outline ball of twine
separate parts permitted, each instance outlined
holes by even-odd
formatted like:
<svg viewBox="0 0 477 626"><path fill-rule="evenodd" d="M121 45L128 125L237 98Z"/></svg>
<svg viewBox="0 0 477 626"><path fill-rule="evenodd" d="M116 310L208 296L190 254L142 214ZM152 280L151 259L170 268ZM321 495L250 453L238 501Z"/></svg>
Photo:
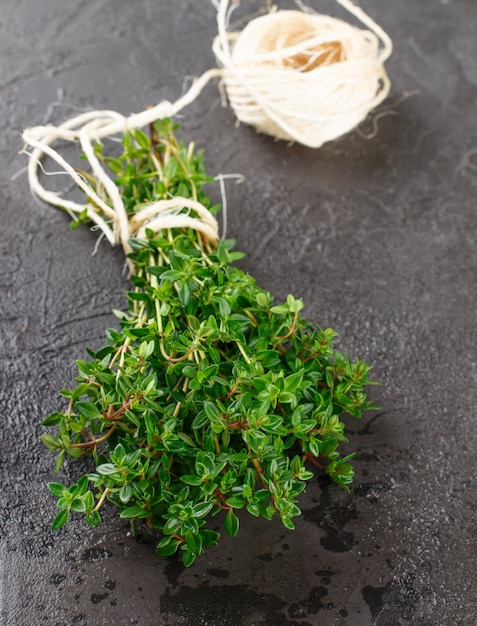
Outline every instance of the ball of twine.
<svg viewBox="0 0 477 626"><path fill-rule="evenodd" d="M230 15L229 0L222 0L218 6L218 34L213 45L213 50L220 65L229 101L238 119L253 126L259 131L280 139L294 141L315 148L350 131L366 118L370 111L387 97L391 84L384 68L384 63L392 51L392 42L385 32L359 8L347 0L336 0L368 28L363 30L338 19L316 13L300 4L302 10L285 10L275 11L250 21L241 32L228 31L227 25Z"/></svg>
<svg viewBox="0 0 477 626"><path fill-rule="evenodd" d="M122 243L126 253L130 252L129 238L145 236L146 229L157 231L166 228L195 228L210 242L218 239L218 224L206 208L185 198L165 199L139 210L132 219L127 213L115 182L95 154L94 143L175 115L195 100L210 80L220 78L224 81L230 102L239 120L277 138L298 142L314 148L349 131L363 120L388 94L390 82L382 65L392 52L391 39L363 11L347 0L336 0L370 29L362 30L337 19L314 13L296 0L302 11L275 11L250 21L241 32L229 32L230 0L212 0L217 6L218 34L212 46L221 67L209 70L197 79L183 96L174 102L163 101L139 113L126 116L114 111L88 111L57 126L51 124L25 129L22 135L26 145L33 148L28 166L29 183L33 194L50 204L66 210L74 216L84 212L111 244ZM46 154L85 192L87 203L79 203L43 186L39 178L40 163ZM62 141L78 143L91 168L90 177L104 189L105 198L96 193L96 184L92 185L65 160L55 145Z"/></svg>

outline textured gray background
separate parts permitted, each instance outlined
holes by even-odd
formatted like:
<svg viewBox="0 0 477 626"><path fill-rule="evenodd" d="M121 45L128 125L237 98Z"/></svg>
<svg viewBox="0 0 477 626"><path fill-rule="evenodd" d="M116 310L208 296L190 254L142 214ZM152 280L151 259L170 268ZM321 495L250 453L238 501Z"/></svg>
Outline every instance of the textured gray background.
<svg viewBox="0 0 477 626"><path fill-rule="evenodd" d="M295 532L242 515L242 529L235 541L225 538L187 571L176 560L154 557L154 536L131 537L112 511L100 527L91 532L80 519L56 534L49 530L56 507L44 484L55 479L54 460L39 442L42 418L62 406L57 391L73 382L75 358L85 358L84 346L100 347L105 328L115 323L109 310L124 307L127 281L121 252L103 243L95 257L91 255L97 237L86 228L69 232L67 216L32 201L22 169L20 130L28 125L62 120L85 108L114 108L125 114L182 94L185 80L215 65L210 47L215 31L215 13L207 0L0 0L0 198L1 202L0 325L1 512L0 517L0 621L7 626L124 624L212 626L351 625L475 625L475 459L477 363L476 359L477 15L475 0L362 0L362 5L392 36L396 51L387 66L394 85L373 139L373 122L317 151L278 143L243 126L237 128L232 110L222 108L216 86L209 86L198 101L184 111L181 134L204 147L210 172L240 172L247 178L242 185L228 184L229 232L248 255L240 264L280 299L290 292L305 297L307 317L340 333L339 347L372 363L380 386L372 389L372 398L383 408L358 422L350 420L350 450L356 450L356 480L349 496L323 479L315 479L302 499L304 512ZM83 468L77 462L61 473L59 480L73 480ZM332 1L312 2L316 9L335 11Z"/></svg>

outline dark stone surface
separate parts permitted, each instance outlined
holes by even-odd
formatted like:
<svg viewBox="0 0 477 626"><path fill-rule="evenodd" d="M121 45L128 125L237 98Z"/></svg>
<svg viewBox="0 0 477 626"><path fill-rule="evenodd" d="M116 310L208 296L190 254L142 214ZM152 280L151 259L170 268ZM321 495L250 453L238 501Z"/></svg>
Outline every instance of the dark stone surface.
<svg viewBox="0 0 477 626"><path fill-rule="evenodd" d="M154 557L154 535L128 536L127 527L111 513L95 532L78 520L57 533L49 530L56 507L44 484L55 477L52 459L39 442L42 417L61 406L57 391L73 382L75 359L85 357L84 346L100 346L105 328L113 323L110 309L123 307L127 284L121 252L104 244L91 256L97 236L86 229L69 232L67 216L32 201L22 169L20 130L29 125L62 120L87 106L137 112L163 98L175 99L183 92L184 80L215 65L210 47L215 31L214 11L207 0L76 0L2 0L0 15L0 141L1 167L0 360L1 475L0 622L8 626L187 625L191 626L364 625L470 626L475 623L475 462L477 358L476 348L477 40L475 0L362 1L362 5L392 36L396 51L387 66L394 85L389 100L359 130L317 151L278 143L243 126L237 128L232 110L222 108L214 85L183 113L183 136L204 147L210 172L242 172L246 183L228 186L229 231L248 255L241 265L280 299L290 292L305 297L309 319L340 332L340 348L374 364L374 378L382 383L371 394L382 410L350 425L350 450L356 450L356 480L349 495L318 478L302 498L304 513L293 533L276 524L242 517L242 530L236 540L225 538L188 571L175 560ZM79 474L81 463L71 464L59 477L66 482ZM317 10L333 10L332 2L315 3Z"/></svg>

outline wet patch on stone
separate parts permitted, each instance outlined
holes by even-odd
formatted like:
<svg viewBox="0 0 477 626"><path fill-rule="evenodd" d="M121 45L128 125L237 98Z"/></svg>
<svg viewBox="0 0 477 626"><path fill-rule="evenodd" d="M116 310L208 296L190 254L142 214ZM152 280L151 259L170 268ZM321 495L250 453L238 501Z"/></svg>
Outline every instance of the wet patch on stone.
<svg viewBox="0 0 477 626"><path fill-rule="evenodd" d="M309 509L303 510L303 517L307 522L315 524L327 533L320 541L321 545L327 550L335 552L349 552L356 543L353 533L348 531L344 530L344 526L351 520L357 519L357 513L354 506L333 503L330 491L330 486L328 478L319 479L321 492L319 504Z"/></svg>
<svg viewBox="0 0 477 626"><path fill-rule="evenodd" d="M191 621L185 622L199 626L218 624L222 626L271 626L313 626L309 622L300 619L301 615L297 615L297 620L290 613L290 619L285 615L286 603L278 597L272 594L258 593L244 585L222 585L214 586L205 583L197 587L181 586L177 593L172 594L168 588L162 596L160 602L162 616L174 615ZM317 612L321 603L319 592L312 591L309 597L302 602L309 613Z"/></svg>
<svg viewBox="0 0 477 626"><path fill-rule="evenodd" d="M107 580L106 582L105 580L104 587L107 589L111 591L115 589L116 585L116 582L113 580Z"/></svg>
<svg viewBox="0 0 477 626"><path fill-rule="evenodd" d="M376 413L373 417L362 424L360 424L360 428L357 430L356 434L362 436L367 436L373 433L372 428L373 424L378 420L388 414L391 411L383 411ZM350 428L348 432L351 432Z"/></svg>
<svg viewBox="0 0 477 626"><path fill-rule="evenodd" d="M213 577L225 579L229 577L230 573L229 571L221 568L209 568L206 573Z"/></svg>
<svg viewBox="0 0 477 626"><path fill-rule="evenodd" d="M383 609L385 605L383 598L389 586L389 585L382 587L375 587L368 585L362 589L362 595L372 614L373 618L378 616Z"/></svg>
<svg viewBox="0 0 477 626"><path fill-rule="evenodd" d="M376 504L378 501L380 495L387 492L391 491L391 487L388 483L377 481L373 482L369 482L361 483L357 488L353 490L353 493L358 496L368 498L371 503Z"/></svg>
<svg viewBox="0 0 477 626"><path fill-rule="evenodd" d="M141 544L150 545L154 542L153 541L152 541L142 533L136 534L134 538L136 543Z"/></svg>
<svg viewBox="0 0 477 626"><path fill-rule="evenodd" d="M167 564L164 570L166 576L168 581L172 588L176 588L179 583L179 578L184 571L185 567L176 555L169 556L171 557L166 557Z"/></svg>
<svg viewBox="0 0 477 626"><path fill-rule="evenodd" d="M335 575L335 572L330 569L324 569L322 570L318 570L315 572L315 576L320 577L320 581L321 585L329 585L331 582L332 577Z"/></svg>
<svg viewBox="0 0 477 626"><path fill-rule="evenodd" d="M108 597L109 593L97 594L93 593L90 598L92 603L94 604L98 604L104 600Z"/></svg>
<svg viewBox="0 0 477 626"><path fill-rule="evenodd" d="M415 577L415 573L404 573L399 579L390 581L387 585L380 587L374 587L370 585L365 586L362 590L362 595L364 600L368 606L372 615L372 619L371 626L387 626L391 624L411 624L414 626L433 626L434 622L429 621L419 617L416 614L417 605L422 595L425 595L425 591L421 594L414 588Z"/></svg>
<svg viewBox="0 0 477 626"><path fill-rule="evenodd" d="M370 463L371 462L376 462L380 461L380 459L378 455L374 452L360 452L356 454L355 459L356 460L362 461Z"/></svg>
<svg viewBox="0 0 477 626"><path fill-rule="evenodd" d="M82 561L93 562L104 559L112 557L112 552L106 549L102 548L92 548L87 550L82 554L81 559Z"/></svg>
<svg viewBox="0 0 477 626"><path fill-rule="evenodd" d="M318 576L324 576L329 577L334 575L336 573L330 569L321 569L323 570L319 570L315 571L315 575Z"/></svg>
<svg viewBox="0 0 477 626"><path fill-rule="evenodd" d="M296 618L305 617L311 615L317 615L322 610L332 608L332 603L323 603L322 600L327 597L328 593L327 589L323 586L319 586L313 588L307 598L300 602L291 604L288 610L289 617Z"/></svg>

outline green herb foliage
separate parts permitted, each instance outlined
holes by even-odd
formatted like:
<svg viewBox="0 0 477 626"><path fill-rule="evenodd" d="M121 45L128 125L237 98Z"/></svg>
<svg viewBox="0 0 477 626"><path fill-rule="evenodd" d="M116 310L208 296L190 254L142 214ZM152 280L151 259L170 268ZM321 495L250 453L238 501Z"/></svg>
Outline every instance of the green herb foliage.
<svg viewBox="0 0 477 626"><path fill-rule="evenodd" d="M362 361L352 362L333 348L334 330L314 328L301 315L302 301L290 295L284 304L274 305L270 294L256 285L255 279L231 264L243 255L233 251L233 240L223 240L214 247L195 231L180 229L148 234L147 240L132 240L133 287L128 294L129 311L120 314L120 329L107 330L107 345L89 356L90 360L78 360L77 387L60 392L67 402L66 411L53 413L43 422L57 434L44 434L42 440L57 455L57 471L67 457L91 456L96 469L70 486L50 482L49 489L58 500L58 510L52 526L57 530L67 522L71 512L83 513L92 528L100 522L100 509L107 500L119 508L121 518L132 521L141 520L162 533L156 553L167 556L181 550L184 564L188 567L205 548L216 544L220 534L206 526L211 515L222 512L225 531L233 537L239 532L239 517L244 512L269 519L277 515L286 528L294 529L293 518L300 514L298 498L315 471L324 472L346 490L353 477L351 455L340 457L338 445L346 440L341 415L345 412L359 418L365 409L372 408L363 391L370 367ZM147 203L176 195L194 198L216 213L202 187L211 180L204 172L202 155L176 139L171 121L162 121L151 127L151 137L138 130L124 135L122 155L117 158L105 157L100 144L95 152L113 171L130 215Z"/></svg>

